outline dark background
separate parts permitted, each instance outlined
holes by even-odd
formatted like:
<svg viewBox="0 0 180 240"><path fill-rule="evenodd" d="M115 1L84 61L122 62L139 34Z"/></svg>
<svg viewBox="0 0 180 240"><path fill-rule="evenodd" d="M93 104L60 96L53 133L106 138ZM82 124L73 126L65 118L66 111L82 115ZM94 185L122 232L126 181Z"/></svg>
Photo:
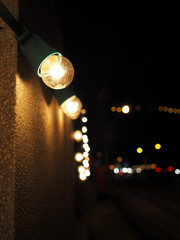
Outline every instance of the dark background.
<svg viewBox="0 0 180 240"><path fill-rule="evenodd" d="M179 78L180 32L179 12L180 8L178 1L171 1L167 2L157 1L147 3L143 1L122 1L97 3L92 1L81 4L76 1L72 3L55 1L63 42L61 51L63 55L70 59L74 66L75 70L75 77L72 85L77 95L82 101L83 105L87 110L88 122L88 126L92 158L97 159L96 152L102 152L102 158L111 162L119 156L122 156L130 165L139 163L159 161L158 164L173 164L178 165L179 151L179 123L180 115L172 113L158 111L158 106L166 106L174 108L180 108L179 95ZM123 113L111 112L112 105L122 107L123 104L128 104L131 108L130 114L124 115ZM162 148L158 153L153 149L156 142L162 143ZM140 145L144 150L142 155L138 155L135 150ZM141 111L136 111L137 104L141 107Z"/></svg>

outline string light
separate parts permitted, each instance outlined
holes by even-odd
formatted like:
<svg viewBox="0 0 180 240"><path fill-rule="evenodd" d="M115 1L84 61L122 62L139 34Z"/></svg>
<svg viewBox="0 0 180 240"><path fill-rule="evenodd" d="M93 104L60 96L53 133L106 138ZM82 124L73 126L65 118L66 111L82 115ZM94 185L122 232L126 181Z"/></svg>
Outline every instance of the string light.
<svg viewBox="0 0 180 240"><path fill-rule="evenodd" d="M180 109L176 108L169 107L165 106L159 106L158 109L160 112L167 112L171 114L172 113L176 114L180 114Z"/></svg>

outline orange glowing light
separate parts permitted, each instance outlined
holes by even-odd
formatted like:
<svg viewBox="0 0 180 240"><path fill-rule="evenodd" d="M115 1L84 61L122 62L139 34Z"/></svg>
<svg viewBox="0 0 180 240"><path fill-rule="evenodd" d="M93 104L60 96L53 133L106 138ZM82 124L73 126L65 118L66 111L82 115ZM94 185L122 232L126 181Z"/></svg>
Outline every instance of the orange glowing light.
<svg viewBox="0 0 180 240"><path fill-rule="evenodd" d="M112 164L110 164L109 167L110 170L113 170L114 169L114 165Z"/></svg>
<svg viewBox="0 0 180 240"><path fill-rule="evenodd" d="M122 162L123 158L122 160L122 157L119 156L118 158L117 156L117 160L118 162Z"/></svg>

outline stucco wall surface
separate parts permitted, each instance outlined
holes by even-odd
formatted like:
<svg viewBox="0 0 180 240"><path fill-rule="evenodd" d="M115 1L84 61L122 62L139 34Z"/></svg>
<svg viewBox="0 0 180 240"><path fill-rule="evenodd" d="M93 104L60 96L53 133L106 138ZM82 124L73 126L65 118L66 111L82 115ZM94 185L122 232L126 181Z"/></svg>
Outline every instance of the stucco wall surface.
<svg viewBox="0 0 180 240"><path fill-rule="evenodd" d="M73 122L64 115L51 91L36 75L27 61L17 50L17 44L13 33L5 23L0 19L0 27L4 27L0 31L0 135L0 240L7 240L12 239L23 240L37 240L74 239L73 235L74 217L74 186L73 152L74 148L71 136L73 129ZM42 0L34 1L30 1L20 0L20 11L26 6L26 11L20 16L21 21L28 22L28 9L31 16L37 1L41 7ZM3 2L13 14L16 18L18 14L18 0L4 0ZM31 21L32 28L39 28L41 37L44 33L41 27L42 22L35 18L33 24ZM45 8L38 18L42 18L47 15ZM53 40L57 33L57 39L60 39L59 32L52 32ZM53 9L49 1L49 11ZM51 38L48 34L47 40Z"/></svg>
<svg viewBox="0 0 180 240"><path fill-rule="evenodd" d="M16 103L15 98L15 86L16 84L15 77L17 62L16 54L17 50L16 42L13 36L14 34L0 18L0 239L14 239L14 187L15 171L14 148L15 119L15 113L14 108ZM3 1L12 13L17 16L18 11L18 7L17 0L7 0Z"/></svg>

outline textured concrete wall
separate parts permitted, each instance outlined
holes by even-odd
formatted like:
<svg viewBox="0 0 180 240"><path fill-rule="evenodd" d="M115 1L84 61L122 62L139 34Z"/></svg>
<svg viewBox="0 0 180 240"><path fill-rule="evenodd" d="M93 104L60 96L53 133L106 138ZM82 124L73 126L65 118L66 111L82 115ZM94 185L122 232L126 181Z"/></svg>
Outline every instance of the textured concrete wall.
<svg viewBox="0 0 180 240"><path fill-rule="evenodd" d="M17 52L17 45L12 32L0 19L0 24L3 28L0 32L0 137L0 240L12 239L37 240L74 239L73 231L74 217L73 159L73 143L71 139L71 134L73 130L73 123L64 115L52 93L34 73L31 67L21 54ZM44 32L42 19L47 16L47 12L53 10L53 6L48 2L48 9L43 0L33 1L20 0L20 19L24 24L30 22L28 28L37 33L40 28L40 37L44 35L47 41L51 42L50 38L56 39L60 39L60 33L54 30L50 35ZM16 17L18 12L18 1L14 0L4 0L3 2L11 11ZM33 14L35 10L40 13L38 18L32 18ZM55 17L54 19L45 20L47 22L56 21ZM43 5L43 11L37 8ZM53 47L58 47L60 40L57 45Z"/></svg>

